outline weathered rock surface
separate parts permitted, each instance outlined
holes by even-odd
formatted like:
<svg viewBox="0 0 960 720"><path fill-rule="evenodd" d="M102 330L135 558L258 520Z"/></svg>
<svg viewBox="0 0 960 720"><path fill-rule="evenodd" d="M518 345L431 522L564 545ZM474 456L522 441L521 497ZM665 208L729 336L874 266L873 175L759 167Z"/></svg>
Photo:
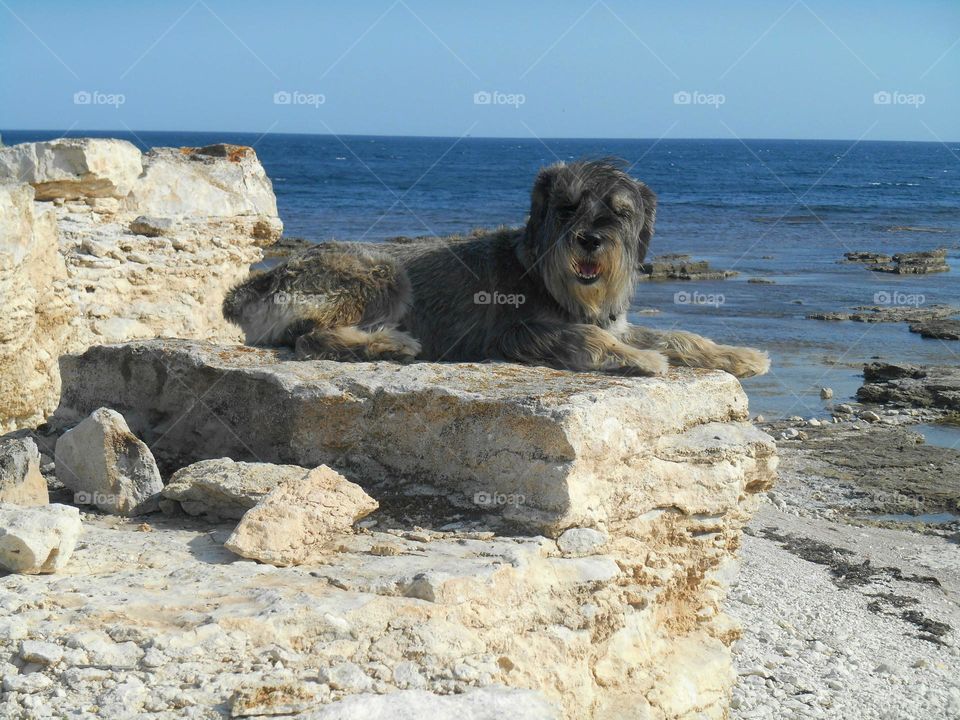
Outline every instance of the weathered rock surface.
<svg viewBox="0 0 960 720"><path fill-rule="evenodd" d="M119 140L68 139L0 148L0 305L6 310L0 318L0 431L38 424L54 409L59 392L58 357L65 352L77 352L93 344L163 336L235 340L239 332L223 320L219 305L230 286L247 275L249 266L262 258L262 248L277 240L282 229L270 183L252 149L218 145L200 149L156 149L143 156L132 144Z"/></svg>
<svg viewBox="0 0 960 720"><path fill-rule="evenodd" d="M40 453L36 444L31 438L0 438L0 503L30 506L45 505L49 502L47 483L40 471Z"/></svg>
<svg viewBox="0 0 960 720"><path fill-rule="evenodd" d="M55 573L65 568L75 547L82 528L79 512L76 508L58 504L50 504L39 507L27 507L0 503L0 569L21 574Z"/></svg>
<svg viewBox="0 0 960 720"><path fill-rule="evenodd" d="M427 476L454 502L473 510L491 501L505 517L551 533L575 526L594 527L626 521L660 505L688 512L712 512L721 500L705 504L687 474L703 472L702 464L685 462L707 451L715 464L730 464L738 472L765 475L773 450L768 437L747 423L747 400L735 378L722 372L677 371L671 378L639 380L502 364L421 364L306 362L284 361L281 351L174 340L96 347L61 362L66 383L57 416L65 421L82 417L103 403L120 410L164 467L181 467L214 454L240 459L314 466L325 463L369 484L388 477L420 480ZM635 507L625 501L624 492L642 476L644 502ZM725 501L734 501L740 491L731 485Z"/></svg>
<svg viewBox="0 0 960 720"><path fill-rule="evenodd" d="M740 530L773 477L776 460L772 439L748 425L746 398L734 377L718 372L679 370L664 378L627 378L503 364L425 364L291 362L279 351L186 341L147 341L92 349L63 360L64 394L54 423L74 421L102 403L121 410L169 470L212 456L335 468L381 503L379 509L303 566L283 568L243 562L223 547L232 526L182 528L183 518L152 520L153 533L104 528L88 539L70 582L57 588L80 610L58 610L57 637L97 614L155 652L141 679L148 688L171 687L168 697L156 692L145 706L167 709L170 702L226 706L239 688L257 685L318 683L330 690L319 713L379 706L368 695L418 689L434 713L447 702L434 696L500 686L538 690L567 719L722 717L732 682L729 646L738 633L721 610L726 587L735 573ZM136 558L125 596L99 591L104 573L130 564ZM203 658L200 685L184 684L178 667L187 657ZM160 619L156 607L176 608ZM511 713L530 712L528 702Z"/></svg>
<svg viewBox="0 0 960 720"><path fill-rule="evenodd" d="M922 337L935 339L948 340L960 340L960 320L956 319L938 319L934 320L924 320L910 325L910 332L919 333Z"/></svg>
<svg viewBox="0 0 960 720"><path fill-rule="evenodd" d="M113 139L62 138L54 141L23 144L0 148L0 182L28 183L34 187L37 200L92 198L102 197L125 198L138 179L143 169L140 151L128 141Z"/></svg>
<svg viewBox="0 0 960 720"><path fill-rule="evenodd" d="M167 499L178 502L183 511L191 515L206 515L214 518L238 520L281 483L302 481L311 471L297 465L283 465L268 463L235 462L229 458L199 461L175 472L161 494Z"/></svg>
<svg viewBox="0 0 960 720"><path fill-rule="evenodd" d="M67 269L59 249L55 214L52 208L34 202L34 190L28 185L0 184L0 307L4 308L0 315L0 432L42 420L43 416L54 408L59 392L58 356L63 349L70 347L69 338L74 332L70 324L74 316L67 292Z"/></svg>
<svg viewBox="0 0 960 720"><path fill-rule="evenodd" d="M247 511L225 544L226 548L240 556L282 567L300 564L331 554L330 543L343 535L351 532L354 523L378 508L378 503L370 497L358 486L326 466L319 466L299 478L286 480L272 490L253 508Z"/></svg>
<svg viewBox="0 0 960 720"><path fill-rule="evenodd" d="M80 504L92 504L104 511L127 516L141 514L156 510L158 497L163 485L156 463L149 448L131 432L122 415L109 408L99 408L75 427L63 434L57 441L55 463L57 479L66 487L74 490L74 501Z"/></svg>
<svg viewBox="0 0 960 720"><path fill-rule="evenodd" d="M865 384L858 389L857 396L862 402L883 403L891 403L902 407L937 408L956 411L960 409L960 367L922 367L917 365L874 362L864 366Z"/></svg>

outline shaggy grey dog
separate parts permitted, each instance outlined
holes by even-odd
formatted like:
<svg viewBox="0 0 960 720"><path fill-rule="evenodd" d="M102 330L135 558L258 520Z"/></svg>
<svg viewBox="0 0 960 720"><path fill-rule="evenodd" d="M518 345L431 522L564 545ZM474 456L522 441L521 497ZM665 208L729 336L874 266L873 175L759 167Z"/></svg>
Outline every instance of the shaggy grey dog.
<svg viewBox="0 0 960 720"><path fill-rule="evenodd" d="M720 345L691 333L658 331L627 324L626 318L639 267L654 231L656 199L652 191L608 161L584 161L543 168L534 183L529 220L524 228L483 232L466 237L383 244L324 242L262 274L252 276L232 289L223 303L224 317L242 327L250 344L291 345L301 359L474 361L494 359L583 371L594 370L634 375L662 375L670 364L726 370L738 376L762 374L770 367L766 354L750 348Z"/></svg>

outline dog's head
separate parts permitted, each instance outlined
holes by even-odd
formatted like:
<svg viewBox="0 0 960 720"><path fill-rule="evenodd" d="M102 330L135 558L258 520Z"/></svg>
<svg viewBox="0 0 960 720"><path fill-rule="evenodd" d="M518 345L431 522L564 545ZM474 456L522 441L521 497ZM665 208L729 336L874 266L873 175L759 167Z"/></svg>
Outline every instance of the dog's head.
<svg viewBox="0 0 960 720"><path fill-rule="evenodd" d="M601 319L626 309L635 282L638 265L643 261L654 229L656 197L647 186L626 174L615 162L604 160L555 164L540 171L533 188L530 214L519 256L529 272L537 274L556 301L576 315L588 320Z"/></svg>

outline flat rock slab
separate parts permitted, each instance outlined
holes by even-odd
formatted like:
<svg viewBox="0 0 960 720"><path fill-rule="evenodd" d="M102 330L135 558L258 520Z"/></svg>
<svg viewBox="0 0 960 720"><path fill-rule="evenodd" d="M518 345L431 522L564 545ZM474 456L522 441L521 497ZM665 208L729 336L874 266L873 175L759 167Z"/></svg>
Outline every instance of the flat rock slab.
<svg viewBox="0 0 960 720"><path fill-rule="evenodd" d="M747 398L735 377L722 372L678 370L663 378L630 378L497 363L478 364L301 362L288 360L279 351L181 340L158 340L99 347L62 359L63 388L58 418L70 423L104 404L123 413L134 431L149 445L162 466L172 470L209 457L315 466L327 463L361 486L406 480L429 483L465 507L494 512L550 535L573 526L596 526L627 520L666 504L683 508L684 512L711 512L736 502L749 485L752 491L770 481L775 460L773 440L747 423Z"/></svg>
<svg viewBox="0 0 960 720"><path fill-rule="evenodd" d="M960 368L953 367L919 366L908 364L898 364L875 362L864 366L865 383L857 390L857 398L864 402L889 403L905 407L938 408L948 410L960 410Z"/></svg>

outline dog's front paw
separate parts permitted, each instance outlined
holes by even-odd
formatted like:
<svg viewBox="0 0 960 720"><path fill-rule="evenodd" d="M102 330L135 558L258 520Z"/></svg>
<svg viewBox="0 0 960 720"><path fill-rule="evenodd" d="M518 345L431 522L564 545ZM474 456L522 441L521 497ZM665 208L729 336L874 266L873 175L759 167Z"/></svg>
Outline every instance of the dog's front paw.
<svg viewBox="0 0 960 720"><path fill-rule="evenodd" d="M740 378L756 376L766 374L770 368L770 359L766 352L747 347L727 347L722 362L718 367Z"/></svg>
<svg viewBox="0 0 960 720"><path fill-rule="evenodd" d="M668 370L668 362L666 356L656 351L631 349L630 352L609 357L604 363L601 369L616 374L630 376L654 376L665 375Z"/></svg>

